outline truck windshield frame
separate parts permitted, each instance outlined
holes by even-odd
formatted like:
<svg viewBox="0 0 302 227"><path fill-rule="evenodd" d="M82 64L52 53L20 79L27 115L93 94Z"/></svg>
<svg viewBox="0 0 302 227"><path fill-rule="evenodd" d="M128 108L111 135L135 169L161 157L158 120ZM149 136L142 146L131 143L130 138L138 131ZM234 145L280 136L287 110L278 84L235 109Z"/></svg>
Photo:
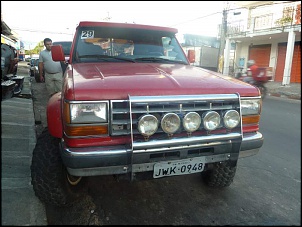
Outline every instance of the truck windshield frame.
<svg viewBox="0 0 302 227"><path fill-rule="evenodd" d="M75 47L73 51L72 61L77 63L82 62L121 62L121 60L127 61L128 60L134 62L152 62L170 64L183 64L188 65L189 63L187 57L186 57L182 48L176 38L174 33L162 31L158 31L132 28L119 28L97 27L79 27L77 33ZM98 56L108 56L104 61L105 57L101 58ZM94 55L98 57L93 58Z"/></svg>

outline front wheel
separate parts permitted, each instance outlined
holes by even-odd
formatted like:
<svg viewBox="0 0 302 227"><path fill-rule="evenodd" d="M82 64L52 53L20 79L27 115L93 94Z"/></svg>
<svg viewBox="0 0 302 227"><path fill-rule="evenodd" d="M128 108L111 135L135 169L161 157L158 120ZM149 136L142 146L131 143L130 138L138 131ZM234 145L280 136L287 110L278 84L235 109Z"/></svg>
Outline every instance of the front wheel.
<svg viewBox="0 0 302 227"><path fill-rule="evenodd" d="M35 80L37 83L41 83L40 76L39 74L35 74Z"/></svg>
<svg viewBox="0 0 302 227"><path fill-rule="evenodd" d="M70 205L79 198L80 192L83 188L83 184L79 177L70 176L67 172L66 168L63 164L60 154L59 145L59 139L51 136L46 127L39 137L38 137L36 145L33 151L33 154L31 168L32 185L36 195L41 201L51 205L60 206L68 206Z"/></svg>
<svg viewBox="0 0 302 227"><path fill-rule="evenodd" d="M213 168L202 173L202 177L204 181L208 186L213 187L221 188L229 186L232 183L235 176L236 170L236 165L233 164L233 166L230 162L224 161L226 162L215 163L213 164Z"/></svg>
<svg viewBox="0 0 302 227"><path fill-rule="evenodd" d="M267 93L267 88L262 84L258 84L257 87L259 88L261 95L262 99L264 99L266 97Z"/></svg>
<svg viewBox="0 0 302 227"><path fill-rule="evenodd" d="M239 72L235 74L235 78L238 79L243 75L241 74L243 73Z"/></svg>

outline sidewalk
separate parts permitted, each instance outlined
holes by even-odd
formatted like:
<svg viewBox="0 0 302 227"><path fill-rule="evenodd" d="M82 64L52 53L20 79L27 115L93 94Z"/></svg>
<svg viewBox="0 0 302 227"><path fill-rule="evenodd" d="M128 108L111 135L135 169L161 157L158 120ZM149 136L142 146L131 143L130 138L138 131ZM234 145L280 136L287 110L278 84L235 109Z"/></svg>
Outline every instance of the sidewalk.
<svg viewBox="0 0 302 227"><path fill-rule="evenodd" d="M267 87L269 95L271 96L288 98L292 99L296 99L301 100L301 83L290 83L290 85L282 86L282 83L280 82L272 82L270 81L264 85Z"/></svg>
<svg viewBox="0 0 302 227"><path fill-rule="evenodd" d="M44 204L43 205L35 195L31 183L31 176L30 169L32 154L36 141L35 122L33 107L33 102L31 96L31 87L29 75L17 73L21 76L25 76L24 81L24 86L19 97L14 97L7 99L1 101L1 126L2 130L1 141L2 168L1 183L2 200L1 225L27 226L32 225L47 225L47 221Z"/></svg>

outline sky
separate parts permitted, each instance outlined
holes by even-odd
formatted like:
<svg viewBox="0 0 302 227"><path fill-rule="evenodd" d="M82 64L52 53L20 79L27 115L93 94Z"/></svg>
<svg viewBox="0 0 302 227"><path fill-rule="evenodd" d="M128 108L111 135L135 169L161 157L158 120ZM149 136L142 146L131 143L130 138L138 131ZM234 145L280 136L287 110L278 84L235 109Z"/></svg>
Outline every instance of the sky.
<svg viewBox="0 0 302 227"><path fill-rule="evenodd" d="M33 49L37 43L47 37L55 41L72 40L77 24L81 21L104 21L141 24L171 27L178 28L178 38L181 39L183 34L191 34L217 37L218 25L222 20L222 12L225 5L225 1L71 1L1 1L1 6L2 18L7 25L19 35L19 38L25 43L25 49Z"/></svg>

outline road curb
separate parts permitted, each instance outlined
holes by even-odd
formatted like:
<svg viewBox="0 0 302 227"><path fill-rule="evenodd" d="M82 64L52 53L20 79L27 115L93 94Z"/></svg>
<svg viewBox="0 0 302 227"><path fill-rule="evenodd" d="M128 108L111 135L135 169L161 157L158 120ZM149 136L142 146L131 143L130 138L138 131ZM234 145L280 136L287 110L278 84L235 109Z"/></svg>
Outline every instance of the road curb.
<svg viewBox="0 0 302 227"><path fill-rule="evenodd" d="M271 96L285 98L299 100L301 100L301 95L290 94L290 95L283 94L277 93L269 93L269 96Z"/></svg>

